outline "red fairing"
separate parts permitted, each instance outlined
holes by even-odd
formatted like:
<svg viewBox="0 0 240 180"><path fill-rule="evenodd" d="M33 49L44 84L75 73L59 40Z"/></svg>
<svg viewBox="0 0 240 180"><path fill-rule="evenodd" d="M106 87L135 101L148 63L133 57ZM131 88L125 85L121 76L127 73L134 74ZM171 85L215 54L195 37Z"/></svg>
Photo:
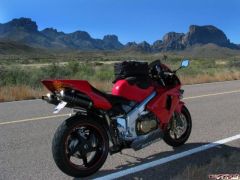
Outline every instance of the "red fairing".
<svg viewBox="0 0 240 180"><path fill-rule="evenodd" d="M179 101L179 103L176 108L176 112L181 113L183 105L186 104L182 101Z"/></svg>
<svg viewBox="0 0 240 180"><path fill-rule="evenodd" d="M136 102L140 102L142 101L153 92L154 88L155 87L150 86L150 87L146 89L142 89L136 86L137 85L132 85L127 82L129 81L123 80L118 80L114 85L112 89L112 94L114 95L123 97L129 100L136 101Z"/></svg>
<svg viewBox="0 0 240 180"><path fill-rule="evenodd" d="M181 112L181 107L182 109L183 102L181 102L179 98L180 94L179 89L180 91L180 86L177 86L177 87L170 89L162 89L164 88L157 89L157 96L152 99L147 105L147 109L155 114L158 118L163 128L169 121L174 111ZM168 110L168 108L166 108L167 104L167 98L171 98L171 105Z"/></svg>
<svg viewBox="0 0 240 180"><path fill-rule="evenodd" d="M104 110L108 110L112 108L112 106L108 100L101 96L97 94L92 90L92 86L90 85L88 81L82 80L43 80L42 83L52 92L53 92L57 89L66 88L64 87L69 87L73 89L77 90L87 95L91 99L93 103L95 108L104 109Z"/></svg>

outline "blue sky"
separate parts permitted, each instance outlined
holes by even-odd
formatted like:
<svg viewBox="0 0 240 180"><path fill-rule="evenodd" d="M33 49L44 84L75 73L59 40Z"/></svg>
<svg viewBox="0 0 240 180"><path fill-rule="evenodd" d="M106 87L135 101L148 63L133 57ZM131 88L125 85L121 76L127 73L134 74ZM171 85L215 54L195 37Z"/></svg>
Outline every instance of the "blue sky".
<svg viewBox="0 0 240 180"><path fill-rule="evenodd" d="M54 27L60 31L71 32L78 30L83 30L89 32L92 37L97 38L101 38L107 34L114 34L118 35L120 41L123 43L130 41L140 42L145 40L151 43L157 39L161 39L164 34L171 31L180 32L187 32L190 25L194 24L199 25L213 25L223 30L232 42L240 44L240 0L163 0L165 1L157 0L64 0L0 0L0 23L6 22L14 18L25 17L31 18L37 22L40 30L49 27Z"/></svg>

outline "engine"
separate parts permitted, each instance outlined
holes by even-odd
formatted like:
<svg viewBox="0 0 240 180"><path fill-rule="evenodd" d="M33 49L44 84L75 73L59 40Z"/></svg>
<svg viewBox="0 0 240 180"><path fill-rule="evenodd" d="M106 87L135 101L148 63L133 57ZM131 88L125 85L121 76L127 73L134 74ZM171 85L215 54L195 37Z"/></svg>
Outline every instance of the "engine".
<svg viewBox="0 0 240 180"><path fill-rule="evenodd" d="M136 134L139 135L143 135L149 133L149 132L158 128L158 120L154 114L150 113L148 113L148 114L140 116L137 120L136 123Z"/></svg>
<svg viewBox="0 0 240 180"><path fill-rule="evenodd" d="M135 107L129 112L125 115L116 117L116 122L119 133L122 138L127 141L131 141L137 138L140 134L144 134L150 131L155 128L157 128L157 122L156 118L152 117L153 115L150 116L149 112L147 111L145 111L145 107L148 102L156 95L156 92L153 92L142 102ZM156 123L153 122L155 121Z"/></svg>

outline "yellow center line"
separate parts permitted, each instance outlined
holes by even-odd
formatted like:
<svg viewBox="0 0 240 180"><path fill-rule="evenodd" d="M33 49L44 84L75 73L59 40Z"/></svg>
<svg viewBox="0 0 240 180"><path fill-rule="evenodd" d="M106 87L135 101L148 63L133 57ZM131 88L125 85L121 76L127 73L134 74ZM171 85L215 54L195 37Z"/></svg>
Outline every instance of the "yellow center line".
<svg viewBox="0 0 240 180"><path fill-rule="evenodd" d="M58 115L54 115L50 116L38 117L26 119L20 120L11 121L5 122L1 122L0 125L12 124L17 123L25 122L34 121L40 120L49 119L60 117L70 116L68 115L70 114L62 114Z"/></svg>
<svg viewBox="0 0 240 180"><path fill-rule="evenodd" d="M51 119L59 117L65 117L70 115L68 114L61 114L59 115L46 116L42 117L36 117L27 119L19 120L4 122L0 122L0 126L3 125L12 124L25 122L34 121L40 120ZM188 97L184 98L184 100L193 99L205 97L214 96L228 94L236 93L240 93L240 90L233 90L235 91L219 92L221 93L208 94L196 96Z"/></svg>

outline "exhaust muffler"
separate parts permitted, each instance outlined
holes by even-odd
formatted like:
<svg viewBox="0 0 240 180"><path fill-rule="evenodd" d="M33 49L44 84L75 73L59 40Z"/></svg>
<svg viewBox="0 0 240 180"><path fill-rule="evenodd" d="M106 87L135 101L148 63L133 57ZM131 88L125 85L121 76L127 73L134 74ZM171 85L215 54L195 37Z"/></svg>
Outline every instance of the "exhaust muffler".
<svg viewBox="0 0 240 180"><path fill-rule="evenodd" d="M43 100L49 103L54 105L58 105L60 102L61 101L57 99L56 95L49 93L44 96L42 96L42 100Z"/></svg>
<svg viewBox="0 0 240 180"><path fill-rule="evenodd" d="M68 103L72 106L82 107L85 108L90 109L93 105L92 101L90 100L89 99L87 96L80 94L69 92L67 92L63 90L61 92L60 90L59 96L58 94L59 99Z"/></svg>

